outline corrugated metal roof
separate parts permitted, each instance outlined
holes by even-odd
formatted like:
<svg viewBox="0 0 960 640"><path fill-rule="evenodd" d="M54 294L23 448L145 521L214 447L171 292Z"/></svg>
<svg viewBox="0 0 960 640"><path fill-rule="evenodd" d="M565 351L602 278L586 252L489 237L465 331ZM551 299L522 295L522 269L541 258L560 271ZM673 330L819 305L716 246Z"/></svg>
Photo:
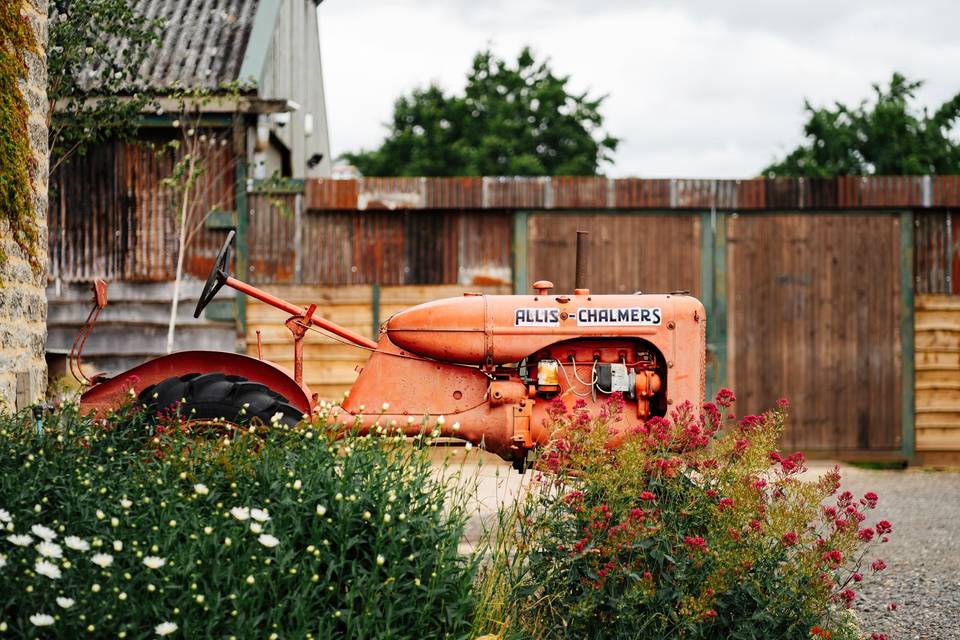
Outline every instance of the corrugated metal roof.
<svg viewBox="0 0 960 640"><path fill-rule="evenodd" d="M225 83L240 80L239 73L250 37L259 0L131 0L135 12L149 19L160 19L164 26L160 40L154 44L140 69L142 88L158 91L181 87L213 89ZM88 76L87 90L95 90L102 69L94 69ZM123 42L117 41L114 46L123 47Z"/></svg>

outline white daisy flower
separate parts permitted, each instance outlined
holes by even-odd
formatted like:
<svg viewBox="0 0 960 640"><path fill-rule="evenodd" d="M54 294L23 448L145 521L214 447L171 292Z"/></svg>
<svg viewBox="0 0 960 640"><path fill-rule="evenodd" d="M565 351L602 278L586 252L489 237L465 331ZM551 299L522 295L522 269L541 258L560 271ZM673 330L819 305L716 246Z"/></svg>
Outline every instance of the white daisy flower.
<svg viewBox="0 0 960 640"><path fill-rule="evenodd" d="M473 448L473 444L470 442L466 442L465 447L465 449L469 450Z"/></svg>
<svg viewBox="0 0 960 640"><path fill-rule="evenodd" d="M390 404L386 402L385 401L382 405L382 411L385 412L389 410L390 406Z"/></svg>
<svg viewBox="0 0 960 640"><path fill-rule="evenodd" d="M51 541L57 537L57 534L51 529L39 524L36 524L31 527L31 531L37 536L42 539L47 541Z"/></svg>
<svg viewBox="0 0 960 640"><path fill-rule="evenodd" d="M2 569L7 563L7 557L6 555L0 554L0 569Z"/></svg>
<svg viewBox="0 0 960 640"><path fill-rule="evenodd" d="M11 517L8 511L4 509L0 509L0 522L7 523L11 522Z"/></svg>
<svg viewBox="0 0 960 640"><path fill-rule="evenodd" d="M64 541L65 545L70 549L83 552L88 551L90 547L89 543L82 539L76 536L65 536Z"/></svg>
<svg viewBox="0 0 960 640"><path fill-rule="evenodd" d="M30 616L29 618L32 624L39 627L52 625L54 623L54 619L51 615L42 613L38 613Z"/></svg>
<svg viewBox="0 0 960 640"><path fill-rule="evenodd" d="M300 490L302 487L302 483L300 479L297 479L293 484L293 488L296 490Z"/></svg>
<svg viewBox="0 0 960 640"><path fill-rule="evenodd" d="M279 423L282 419L284 414L281 412L276 412L270 419L271 423L275 425Z"/></svg>
<svg viewBox="0 0 960 640"><path fill-rule="evenodd" d="M30 535L24 534L13 534L7 536L7 540L13 544L17 546L24 547L28 546L32 543L33 539Z"/></svg>
<svg viewBox="0 0 960 640"><path fill-rule="evenodd" d="M125 509L129 509L132 505L134 503L126 498L124 498L120 500L121 507Z"/></svg>
<svg viewBox="0 0 960 640"><path fill-rule="evenodd" d="M233 507L230 511L231 515L238 520L242 521L246 520L250 518L250 509L246 507Z"/></svg>
<svg viewBox="0 0 960 640"><path fill-rule="evenodd" d="M438 416L436 421L438 425L443 425L445 422L445 417L441 415L439 416Z"/></svg>
<svg viewBox="0 0 960 640"><path fill-rule="evenodd" d="M254 522L250 524L250 531L255 534L260 534L263 530L261 525L256 522Z"/></svg>
<svg viewBox="0 0 960 640"><path fill-rule="evenodd" d="M204 496L209 494L209 489L205 484L201 483L194 484L194 491L197 495Z"/></svg>
<svg viewBox="0 0 960 640"><path fill-rule="evenodd" d="M62 549L58 544L44 540L34 547L41 556L49 558L62 558L63 554Z"/></svg>
<svg viewBox="0 0 960 640"><path fill-rule="evenodd" d="M249 510L250 517L259 522L265 522L271 519L267 510L263 509L263 510L255 508Z"/></svg>
<svg viewBox="0 0 960 640"><path fill-rule="evenodd" d="M322 505L318 504L316 507L316 511L317 515L321 517L325 515L327 511L326 507Z"/></svg>
<svg viewBox="0 0 960 640"><path fill-rule="evenodd" d="M115 540L114 542L113 540L113 547L114 551L118 552L122 551L123 547L123 542L119 540Z"/></svg>
<svg viewBox="0 0 960 640"><path fill-rule="evenodd" d="M98 553L93 555L90 559L93 563L103 568L107 568L111 566L113 562L113 558L110 554Z"/></svg>
<svg viewBox="0 0 960 640"><path fill-rule="evenodd" d="M144 565L151 569L157 569L162 567L166 564L166 560L162 558L155 556L145 556L142 561Z"/></svg>
<svg viewBox="0 0 960 640"><path fill-rule="evenodd" d="M56 602L61 608L68 609L72 607L75 603L74 599L63 597L57 597Z"/></svg>
<svg viewBox="0 0 960 640"><path fill-rule="evenodd" d="M376 558L376 562L377 566L383 566L385 563L385 559L383 555L378 554Z"/></svg>
<svg viewBox="0 0 960 640"><path fill-rule="evenodd" d="M60 569L52 563L46 560L39 560L34 567L37 574L42 575L53 580L60 579L62 576Z"/></svg>
<svg viewBox="0 0 960 640"><path fill-rule="evenodd" d="M258 537L258 542L262 545L268 548L273 548L279 544L279 540L275 537L269 534L263 534Z"/></svg>
<svg viewBox="0 0 960 640"><path fill-rule="evenodd" d="M156 635L160 636L164 636L169 635L173 633L178 629L178 625L173 622L164 622L155 626L155 631Z"/></svg>

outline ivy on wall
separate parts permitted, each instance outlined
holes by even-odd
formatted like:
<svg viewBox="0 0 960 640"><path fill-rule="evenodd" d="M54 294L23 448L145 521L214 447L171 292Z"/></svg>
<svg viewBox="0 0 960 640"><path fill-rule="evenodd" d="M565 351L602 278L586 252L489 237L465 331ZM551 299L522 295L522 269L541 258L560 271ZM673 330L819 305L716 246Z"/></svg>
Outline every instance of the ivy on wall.
<svg viewBox="0 0 960 640"><path fill-rule="evenodd" d="M32 178L35 168L35 162L31 151L28 127L29 109L19 83L27 78L28 70L26 59L27 54L38 50L29 21L21 12L25 0L0 0L0 218L8 222L13 239L29 258L36 270L41 262L37 255L38 231L34 216ZM8 258L0 245L0 264Z"/></svg>

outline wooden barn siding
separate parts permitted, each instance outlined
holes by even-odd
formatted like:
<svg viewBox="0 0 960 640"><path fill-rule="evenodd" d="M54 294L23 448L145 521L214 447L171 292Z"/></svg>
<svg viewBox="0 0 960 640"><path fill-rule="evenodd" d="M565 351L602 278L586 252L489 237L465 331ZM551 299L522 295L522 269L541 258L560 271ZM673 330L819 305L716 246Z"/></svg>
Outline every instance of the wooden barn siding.
<svg viewBox="0 0 960 640"><path fill-rule="evenodd" d="M76 156L59 169L51 186L48 224L49 238L49 278L62 282L83 282L102 277L109 281L156 282L174 279L177 250L172 194L161 183L173 174L175 158L173 150L160 154L147 143L161 145L169 139L168 133L144 132L140 144L112 142L95 147L83 156ZM235 208L233 151L228 145L211 147L208 167L199 180L195 193L203 212L213 209L231 210ZM224 239L224 231L201 229L189 246L185 267L187 274L205 278Z"/></svg>
<svg viewBox="0 0 960 640"><path fill-rule="evenodd" d="M325 285L384 284L506 284L510 282L511 217L507 212L412 211L406 210L353 212L308 210L300 194L258 194L250 196L249 244L250 248L250 278L257 283L321 283Z"/></svg>
<svg viewBox="0 0 960 640"><path fill-rule="evenodd" d="M570 292L574 289L576 254L576 230L590 231L587 283L592 292L600 294L620 294L637 292L658 293L685 290L699 297L701 288L700 241L700 215L678 214L581 212L577 213L531 213L528 220L527 274L531 282L542 279L554 282L556 292Z"/></svg>
<svg viewBox="0 0 960 640"><path fill-rule="evenodd" d="M84 348L83 359L87 373L102 372L114 375L165 353L173 282L144 283L118 282L108 286L108 305L103 311ZM193 314L203 283L192 279L182 285L175 335L175 350L204 349L235 351L237 347L236 327L233 322L211 321L204 314L197 320ZM89 285L65 284L60 287L48 286L47 351L51 353L68 353L91 308L92 296ZM222 304L228 304L236 295L230 288L224 288L215 299Z"/></svg>
<svg viewBox="0 0 960 640"><path fill-rule="evenodd" d="M914 263L915 289L917 294L960 294L960 237L956 225L960 220L952 211L938 211L917 211L914 215L915 224L914 235L915 240Z"/></svg>
<svg viewBox="0 0 960 640"><path fill-rule="evenodd" d="M916 408L916 447L918 452L950 451L960 453L960 300L957 296L927 294L915 296Z"/></svg>
<svg viewBox="0 0 960 640"><path fill-rule="evenodd" d="M779 397L788 398L792 406L784 441L786 447L825 452L892 451L901 446L899 219L895 214L775 214L730 216L727 222L729 383L738 394L738 411L754 414L773 406Z"/></svg>
<svg viewBox="0 0 960 640"><path fill-rule="evenodd" d="M352 384L369 354L366 350L342 342L316 331L309 331L304 340L304 382L321 398L331 400L341 399ZM374 287L368 285L330 286L281 284L272 286L270 292L298 304L318 303L318 314L364 335L373 335ZM259 331L263 357L289 369L293 370L293 341L290 333L283 323L289 317L279 310L251 299L247 308L247 321L246 350L249 355L257 356L257 331ZM461 296L465 288L458 285L407 286L384 286L379 288L379 319L382 324L392 315L411 306L439 298ZM492 294L510 294L510 286L495 286L471 286L469 290Z"/></svg>

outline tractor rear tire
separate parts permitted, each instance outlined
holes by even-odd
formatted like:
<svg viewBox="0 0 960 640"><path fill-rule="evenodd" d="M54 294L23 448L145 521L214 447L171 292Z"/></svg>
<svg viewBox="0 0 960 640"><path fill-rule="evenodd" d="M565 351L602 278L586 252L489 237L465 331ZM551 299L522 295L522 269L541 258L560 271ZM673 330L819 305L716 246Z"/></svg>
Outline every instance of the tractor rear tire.
<svg viewBox="0 0 960 640"><path fill-rule="evenodd" d="M138 401L149 414L155 415L168 410L176 410L179 416L192 420L215 420L222 419L234 424L244 424L256 419L267 425L271 424L275 415L280 414L279 423L292 427L302 419L303 412L290 404L287 398L260 383L250 381L243 377L218 373L194 373L168 378L143 390L138 396Z"/></svg>

